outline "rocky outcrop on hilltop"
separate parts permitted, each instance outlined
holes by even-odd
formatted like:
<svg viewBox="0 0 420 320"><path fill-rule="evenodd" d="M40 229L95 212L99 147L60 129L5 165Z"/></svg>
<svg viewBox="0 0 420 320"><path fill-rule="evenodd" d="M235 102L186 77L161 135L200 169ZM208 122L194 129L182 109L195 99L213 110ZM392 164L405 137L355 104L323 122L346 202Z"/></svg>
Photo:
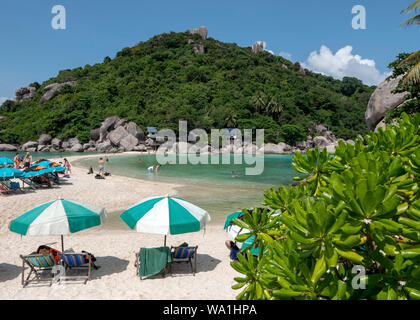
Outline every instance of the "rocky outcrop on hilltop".
<svg viewBox="0 0 420 320"><path fill-rule="evenodd" d="M367 125L370 130L374 130L378 124L382 121L387 113L392 110L402 105L406 100L407 92L401 93L391 93L398 85L400 81L403 77L403 74L398 77L393 79L386 80L379 85L371 96L365 115Z"/></svg>
<svg viewBox="0 0 420 320"><path fill-rule="evenodd" d="M256 41L252 47L252 52L255 53L263 52L264 50L264 46L263 42L259 41L257 41L257 43Z"/></svg>
<svg viewBox="0 0 420 320"><path fill-rule="evenodd" d="M23 86L25 87L18 88L15 92L15 96L17 96L13 99L15 102L30 101L31 101L35 95L37 90L35 87L29 87Z"/></svg>
<svg viewBox="0 0 420 320"><path fill-rule="evenodd" d="M56 92L62 88L63 86L68 85L72 86L72 85L76 84L76 81L67 81L69 82L59 83L54 83L49 85L44 88L45 93L40 100L40 102L38 103L42 104L52 99L55 93Z"/></svg>
<svg viewBox="0 0 420 320"><path fill-rule="evenodd" d="M190 30L189 29L189 33L193 34L197 34L201 36L204 40L207 39L208 31L207 27L205 26L201 26L201 27L194 29L194 28Z"/></svg>

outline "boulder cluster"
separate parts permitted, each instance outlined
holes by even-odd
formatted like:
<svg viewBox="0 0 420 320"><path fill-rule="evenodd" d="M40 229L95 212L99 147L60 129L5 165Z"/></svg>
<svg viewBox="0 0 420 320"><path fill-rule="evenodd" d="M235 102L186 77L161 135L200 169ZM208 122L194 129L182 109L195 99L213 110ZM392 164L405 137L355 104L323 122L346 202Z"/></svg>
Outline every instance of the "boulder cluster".
<svg viewBox="0 0 420 320"><path fill-rule="evenodd" d="M42 134L37 141L29 141L20 146L8 144L0 144L0 151L13 151L36 152L107 152L112 153L130 151L147 151L147 146L154 142L144 140L146 139L143 131L138 125L133 122L129 122L116 116L105 119L100 128L94 129L90 131L91 139L88 143L82 145L77 137L64 141L58 138L54 138L47 134Z"/></svg>
<svg viewBox="0 0 420 320"><path fill-rule="evenodd" d="M16 146L8 144L0 144L0 151L50 152L102 152L113 153L129 151L136 151L143 152L151 149L157 143L151 138L146 139L144 132L136 123L127 121L116 116L112 116L104 120L99 128L90 130L90 141L82 145L77 137L63 141L48 134L42 134L37 141L29 141L20 146ZM169 144L167 141L164 148L159 148L158 152L167 153L196 153L201 155L222 153L247 154L292 154L296 152L304 152L307 148L311 149L317 147L322 150L326 147L328 152L333 153L339 141L331 131L329 131L325 125L319 125L315 127L316 133L315 137L308 136L306 141L300 141L295 146L291 146L283 142L277 144L269 143L259 147L254 143L250 143L243 145L232 143L217 149L213 146L209 145L194 144L180 141ZM349 140L343 142L354 143L353 141Z"/></svg>

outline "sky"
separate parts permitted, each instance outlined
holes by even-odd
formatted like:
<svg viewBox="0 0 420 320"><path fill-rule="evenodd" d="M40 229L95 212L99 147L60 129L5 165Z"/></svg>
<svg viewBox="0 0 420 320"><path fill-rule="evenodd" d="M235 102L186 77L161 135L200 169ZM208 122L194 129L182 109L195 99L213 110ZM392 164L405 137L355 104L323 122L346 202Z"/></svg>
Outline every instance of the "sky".
<svg viewBox="0 0 420 320"><path fill-rule="evenodd" d="M241 46L250 46L257 41L263 41L267 51L301 63L308 69L340 79L345 76L355 76L368 85L377 85L389 75L388 65L401 52L412 52L419 49L419 26L402 27L401 23L409 16L399 14L414 0L324 0L320 1L306 0L297 1L273 0L206 0L165 0L155 1L133 0L106 1L102 0L0 0L0 102L13 98L16 89L36 81L41 83L57 75L58 71L102 62L105 56L114 57L122 48L133 46L163 32L181 32L201 26L207 26L210 37L225 42L235 43ZM54 29L51 22L57 14L51 12L56 4L65 7L65 29ZM366 29L354 29L351 22L360 12L351 13L354 6L363 6L366 12Z"/></svg>

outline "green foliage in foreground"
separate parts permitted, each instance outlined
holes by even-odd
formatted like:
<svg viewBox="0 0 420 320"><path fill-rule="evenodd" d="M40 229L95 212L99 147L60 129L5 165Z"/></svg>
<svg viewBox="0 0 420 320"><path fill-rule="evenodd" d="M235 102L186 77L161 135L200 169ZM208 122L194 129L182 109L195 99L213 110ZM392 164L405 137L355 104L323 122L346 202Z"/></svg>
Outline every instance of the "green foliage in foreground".
<svg viewBox="0 0 420 320"><path fill-rule="evenodd" d="M156 36L131 48L122 49L113 59L107 57L100 63L58 72L57 76L39 84L31 84L38 89L33 100L17 103L6 101L0 109L0 115L8 118L0 122L0 140L12 143L37 139L40 134L45 133L64 139L76 136L83 142L88 142L90 129L98 127L105 118L115 115L136 123L144 129L147 125L178 130L178 120L188 120L189 129L201 128L206 130L229 127L265 129L268 142L290 141L291 128L283 125L293 125L305 139L315 125L322 123L328 125L338 138L351 139L367 130L364 118L365 109L374 88L364 85L359 79L345 78L341 81L305 70L306 76L300 72L300 65L266 52L254 54L250 47L241 47L235 44L224 43L211 38L204 40L198 35L171 32ZM78 82L73 86L64 86L49 102L38 104L48 84L61 83L71 80ZM190 40L205 46L205 54L194 54L194 44Z"/></svg>
<svg viewBox="0 0 420 320"><path fill-rule="evenodd" d="M420 299L420 199L419 195L420 161L420 140L419 136L420 114L410 117L404 114L398 124L356 140L355 145L340 143L333 158L325 151L307 150L307 155L295 154L293 165L294 169L308 179L304 186L266 190L265 205L282 213L277 215L256 212L249 214L244 210L244 221L234 220L240 227L251 230L249 234L239 236L237 240L242 243L250 236L255 236L254 246L259 248L259 256L254 258L247 248L243 255L239 254L239 262L231 262L232 267L244 276L235 278L237 284L232 288L242 290L237 299L404 299ZM365 270L365 275L359 274L360 267Z"/></svg>

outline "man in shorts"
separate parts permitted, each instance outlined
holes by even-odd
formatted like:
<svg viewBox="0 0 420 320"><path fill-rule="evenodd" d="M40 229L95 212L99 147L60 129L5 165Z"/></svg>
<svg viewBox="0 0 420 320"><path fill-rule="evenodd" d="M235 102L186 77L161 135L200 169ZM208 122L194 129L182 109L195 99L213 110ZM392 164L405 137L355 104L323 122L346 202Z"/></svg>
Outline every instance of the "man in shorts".
<svg viewBox="0 0 420 320"><path fill-rule="evenodd" d="M99 174L102 176L104 176L105 172L104 167L104 162L103 158L100 158L98 163L99 165Z"/></svg>

